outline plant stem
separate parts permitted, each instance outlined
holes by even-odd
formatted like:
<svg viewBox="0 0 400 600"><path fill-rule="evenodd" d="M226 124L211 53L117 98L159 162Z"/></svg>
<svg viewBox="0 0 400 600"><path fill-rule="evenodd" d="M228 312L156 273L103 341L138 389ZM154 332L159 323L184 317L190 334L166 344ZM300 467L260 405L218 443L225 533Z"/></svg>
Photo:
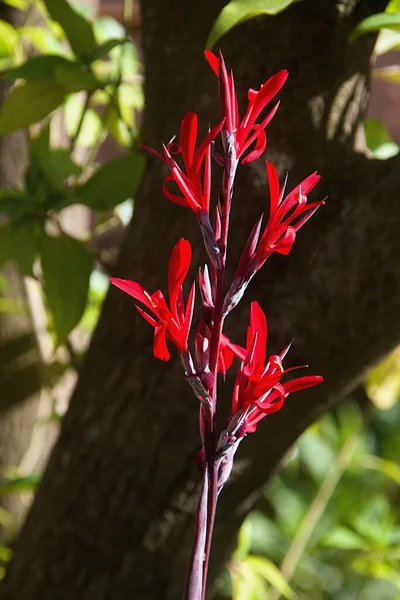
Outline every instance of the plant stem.
<svg viewBox="0 0 400 600"><path fill-rule="evenodd" d="M293 575L310 538L325 510L341 478L351 462L354 452L361 438L361 434L357 432L348 437L340 450L332 467L327 474L313 501L303 519L297 532L281 565L280 570L282 575L288 584ZM269 600L279 600L281 593L274 588L270 592Z"/></svg>
<svg viewBox="0 0 400 600"><path fill-rule="evenodd" d="M70 152L72 153L77 143L83 124L86 113L89 107L90 102L92 95L90 92L86 92L85 100L80 118L78 123L77 128L73 136L71 136L69 146Z"/></svg>
<svg viewBox="0 0 400 600"><path fill-rule="evenodd" d="M206 466L203 476L203 480L197 510L197 514L195 527L193 544L190 557L184 595L184 600L202 600L203 596L203 590L205 583L203 576L203 563L205 554L207 510L208 496L208 471Z"/></svg>

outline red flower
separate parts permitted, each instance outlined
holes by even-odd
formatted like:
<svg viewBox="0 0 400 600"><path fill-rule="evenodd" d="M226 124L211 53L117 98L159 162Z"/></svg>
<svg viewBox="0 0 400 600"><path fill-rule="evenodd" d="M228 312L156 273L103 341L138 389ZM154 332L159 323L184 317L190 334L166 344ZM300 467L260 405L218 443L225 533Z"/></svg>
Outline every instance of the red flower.
<svg viewBox="0 0 400 600"><path fill-rule="evenodd" d="M242 164L255 160L264 152L266 145L265 129L278 109L279 103L258 123L256 122L261 113L267 105L278 93L286 81L288 74L287 70L281 70L265 82L258 91L253 89L248 89L248 106L244 116L239 124L238 104L235 92L233 73L228 74L222 54L218 57L209 50L205 50L205 56L214 72L219 78L222 115L225 119L222 130L224 148L227 153L234 152L234 159L238 160L255 141L255 148L242 160Z"/></svg>
<svg viewBox="0 0 400 600"><path fill-rule="evenodd" d="M141 315L155 328L154 337L154 356L166 362L171 357L166 343L166 338L170 339L178 349L186 353L188 349L187 342L193 313L195 288L193 283L190 291L186 308L184 304L182 286L188 272L191 260L191 247L189 241L180 239L172 251L169 263L168 275L169 307L160 289L151 295L139 284L133 281L114 278L110 278L111 283L118 287L144 305L154 316L150 315L140 307L136 306Z"/></svg>
<svg viewBox="0 0 400 600"><path fill-rule="evenodd" d="M147 150L163 160L170 168L171 174L166 177L163 184L163 192L169 200L183 206L191 208L198 215L202 210L208 215L209 211L211 180L211 144L222 128L223 122L217 125L208 132L204 139L196 149L198 129L198 118L196 113L189 112L184 115L181 123L179 139L179 143L171 143L163 147L165 158L158 152L150 148L142 146ZM171 181L175 181L182 195L175 194L169 190L167 184ZM181 154L184 166L184 170L179 166L172 154Z"/></svg>
<svg viewBox="0 0 400 600"><path fill-rule="evenodd" d="M304 225L324 202L320 201L307 204L307 196L320 180L320 176L315 172L310 175L298 185L284 198L285 184L281 189L275 167L266 160L266 166L270 196L270 215L266 226L257 246L257 256L263 263L267 257L274 252L287 255L291 249L295 239L297 231Z"/></svg>
<svg viewBox="0 0 400 600"><path fill-rule="evenodd" d="M280 355L271 355L266 363L267 322L264 313L257 302L252 302L251 307L250 318L246 346L246 356L238 372L235 383L232 400L232 417L240 411L241 414L237 421L238 425L236 436L241 437L246 433L251 433L255 431L258 422L268 414L278 411L283 405L285 398L292 392L314 386L322 382L323 378L319 376L308 376L293 379L287 382L281 383L282 376L291 371L303 367L294 367L284 370L282 365L282 361L288 351L290 346L284 349Z"/></svg>

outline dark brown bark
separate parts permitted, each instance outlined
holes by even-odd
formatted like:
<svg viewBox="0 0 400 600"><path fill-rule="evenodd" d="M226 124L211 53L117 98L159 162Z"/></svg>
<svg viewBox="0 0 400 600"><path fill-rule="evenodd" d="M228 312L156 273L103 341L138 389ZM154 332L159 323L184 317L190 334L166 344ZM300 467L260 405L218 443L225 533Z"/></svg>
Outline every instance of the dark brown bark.
<svg viewBox="0 0 400 600"><path fill-rule="evenodd" d="M319 195L330 195L327 204L301 233L290 258L273 257L248 291L248 297L260 300L269 319L270 351L278 351L295 335L290 361L311 363L313 372L325 375L326 385L288 401L283 411L267 419L256 435L249 436L238 453L236 471L223 493L218 511L211 578L220 570L239 524L286 451L305 427L353 387L366 368L398 342L400 298L398 223L399 160L371 161L353 149L368 96L369 57L375 40L366 37L350 47L346 40L353 26L360 19L384 6L385 2L343 2L303 0L277 17L255 19L236 29L221 44L229 64L234 67L242 100L248 86L257 84L279 68L288 67L291 77L282 95L282 106L269 131L269 156L283 172L290 167L292 183L316 167L324 176ZM199 480L193 463L198 443L196 403L175 360L165 366L152 358L150 329L135 315L132 301L114 289L108 296L72 402L35 503L15 548L15 556L0 592L0 598L10 600L132 600L171 600L181 597ZM201 51L210 26L223 3L212 0L191 2L156 0L143 4L143 34L146 74L146 110L143 138L155 147L175 133L184 110L197 110L204 125L215 118L216 81L204 63ZM116 274L138 280L151 290L165 284L168 251L179 236L190 237L195 248L201 248L193 216L161 197L162 165L150 160L133 219L121 255ZM248 231L267 200L262 164L245 169L237 185L231 242L231 260L234 265ZM244 333L248 317L248 300L227 325L236 340ZM205 258L200 250L194 251L194 265Z"/></svg>

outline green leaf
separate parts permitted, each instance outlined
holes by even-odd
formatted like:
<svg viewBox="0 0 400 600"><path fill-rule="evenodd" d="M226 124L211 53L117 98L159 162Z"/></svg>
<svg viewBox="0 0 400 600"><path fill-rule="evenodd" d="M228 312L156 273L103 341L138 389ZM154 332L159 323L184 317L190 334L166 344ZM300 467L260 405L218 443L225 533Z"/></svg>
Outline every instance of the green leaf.
<svg viewBox="0 0 400 600"><path fill-rule="evenodd" d="M287 582L276 565L273 562L266 558L252 555L247 557L244 562L251 568L251 570L264 579L272 586L278 590L280 594L289 600L295 600L296 595Z"/></svg>
<svg viewBox="0 0 400 600"><path fill-rule="evenodd" d="M31 218L14 225L12 229L11 241L12 255L22 272L27 275L33 276L33 263L38 253L37 230L37 220Z"/></svg>
<svg viewBox="0 0 400 600"><path fill-rule="evenodd" d="M12 7L20 10L24 10L28 8L32 1L33 0L3 0L3 3Z"/></svg>
<svg viewBox="0 0 400 600"><path fill-rule="evenodd" d="M44 281L44 291L53 319L54 327L57 338L59 344L65 342L70 332L79 322L84 312L87 300L90 276L92 268L92 256L82 243L66 236L57 237L50 237L46 235L41 239L40 252Z"/></svg>
<svg viewBox="0 0 400 600"><path fill-rule="evenodd" d="M5 495L13 493L17 493L25 491L35 491L40 481L41 477L41 473L34 473L29 475L23 476L8 477L4 479L2 483L0 483L0 495Z"/></svg>
<svg viewBox="0 0 400 600"><path fill-rule="evenodd" d="M260 15L274 15L284 10L296 0L232 0L221 11L213 25L206 43L206 48L212 48L217 41L219 39L235 26L245 21Z"/></svg>
<svg viewBox="0 0 400 600"><path fill-rule="evenodd" d="M57 68L63 65L74 64L70 61L59 55L44 55L30 58L20 66L10 69L3 74L2 77L8 79L15 79L20 78L33 81L41 81L50 79L54 79Z"/></svg>
<svg viewBox="0 0 400 600"><path fill-rule="evenodd" d="M141 153L130 153L120 156L108 162L97 170L93 176L84 184L77 188L74 202L84 204L97 210L107 210L114 207L133 195L136 191L141 180L145 162L145 158Z"/></svg>
<svg viewBox="0 0 400 600"><path fill-rule="evenodd" d="M364 539L351 530L343 526L339 526L334 528L327 533L321 541L321 543L325 546L346 550L351 550L364 549L367 545Z"/></svg>
<svg viewBox="0 0 400 600"><path fill-rule="evenodd" d="M19 44L19 37L17 32L14 27L4 20L0 20L0 59L12 57L16 54Z"/></svg>
<svg viewBox="0 0 400 600"><path fill-rule="evenodd" d="M99 86L99 83L94 75L86 65L65 61L65 63L58 66L55 71L55 80L66 87L71 92L77 92L83 90L92 90Z"/></svg>
<svg viewBox="0 0 400 600"><path fill-rule="evenodd" d="M64 188L65 180L71 176L79 176L81 173L81 167L76 164L72 159L68 150L60 149L51 149L47 160L42 162L41 166L44 174L55 190L63 190Z"/></svg>
<svg viewBox="0 0 400 600"><path fill-rule="evenodd" d="M243 523L239 530L237 546L234 554L232 558L239 560L243 560L249 553L251 548L252 536L252 526L251 522L246 519Z"/></svg>
<svg viewBox="0 0 400 600"><path fill-rule="evenodd" d="M36 49L45 54L53 54L64 56L69 54L62 44L58 41L49 28L45 27L24 26L17 29L17 31L21 38L29 41Z"/></svg>
<svg viewBox="0 0 400 600"><path fill-rule="evenodd" d="M352 42L362 35L379 30L383 28L389 29L398 32L400 31L400 13L378 13L366 18L357 25L349 36L349 42Z"/></svg>
<svg viewBox="0 0 400 600"><path fill-rule="evenodd" d="M4 190L0 195L0 213L6 214L14 222L28 215L32 215L34 211L33 208L33 198L25 192Z"/></svg>
<svg viewBox="0 0 400 600"><path fill-rule="evenodd" d="M0 226L0 266L4 264L10 260L12 256L11 245L11 229L8 224L4 224Z"/></svg>
<svg viewBox="0 0 400 600"><path fill-rule="evenodd" d="M359 458L357 462L358 465L364 468L371 469L379 472L392 479L396 484L400 486L400 466L394 462L389 460L384 459L373 455L364 455Z"/></svg>
<svg viewBox="0 0 400 600"><path fill-rule="evenodd" d="M83 59L89 56L92 51L96 48L96 42L92 26L86 19L73 9L69 3L65 0L44 0L44 3L52 19L58 22L64 30L67 38L74 53L79 57Z"/></svg>
<svg viewBox="0 0 400 600"><path fill-rule="evenodd" d="M372 157L378 159L385 160L398 154L399 152L399 147L392 139L384 124L378 119L367 118L364 122L364 127L366 144L371 153Z"/></svg>
<svg viewBox="0 0 400 600"><path fill-rule="evenodd" d="M0 114L0 134L10 133L15 130L25 128L35 123L40 121L58 107L62 102L65 96L66 92L65 88L59 84L51 81L28 81L22 85L13 88L1 107Z"/></svg>
<svg viewBox="0 0 400 600"><path fill-rule="evenodd" d="M89 62L93 62L98 59L100 59L109 54L110 51L117 46L123 44L128 41L125 39L121 39L113 38L115 39L110 39L104 42L97 47L89 56Z"/></svg>

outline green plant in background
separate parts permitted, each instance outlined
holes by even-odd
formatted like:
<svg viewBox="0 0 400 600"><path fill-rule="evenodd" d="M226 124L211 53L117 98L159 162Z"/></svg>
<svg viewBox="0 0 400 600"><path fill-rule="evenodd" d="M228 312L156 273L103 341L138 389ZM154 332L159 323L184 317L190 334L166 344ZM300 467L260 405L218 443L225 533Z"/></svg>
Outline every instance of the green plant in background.
<svg viewBox="0 0 400 600"><path fill-rule="evenodd" d="M79 323L87 303L90 275L100 257L92 245L96 230L87 231L83 242L66 233L62 225L62 210L74 204L84 205L102 214L101 223L112 217L115 206L133 196L140 181L145 159L135 150L138 133L134 113L143 107L140 69L135 48L122 25L110 18L103 18L93 23L76 11L64 0L29 3L33 9L41 11L43 26L26 26L16 29L4 22L0 24L9 34L4 40L3 59L14 65L1 73L4 80L17 81L0 109L0 134L6 134L18 129L34 126L30 132L29 163L26 171L24 189L2 189L0 197L0 210L7 218L0 227L0 259L2 263L14 258L24 274L40 279L51 318L57 344L66 342L71 331ZM96 162L97 150L109 134L121 145L120 155L100 166ZM26 58L23 53L26 40L42 53ZM64 127L67 135L57 141L57 131ZM42 269L33 271L38 258Z"/></svg>
<svg viewBox="0 0 400 600"><path fill-rule="evenodd" d="M329 600L371 599L394 600L400 598L400 554L399 549L400 535L398 502L400 481L400 468L392 459L400 454L400 404L396 403L390 410L384 411L367 405L367 418L356 403L347 403L335 412L325 416L301 436L283 470L268 488L258 510L251 513L243 524L238 540L238 546L229 565L229 572L221 580L220 594L238 600L276 600L281 597L308 600Z"/></svg>

